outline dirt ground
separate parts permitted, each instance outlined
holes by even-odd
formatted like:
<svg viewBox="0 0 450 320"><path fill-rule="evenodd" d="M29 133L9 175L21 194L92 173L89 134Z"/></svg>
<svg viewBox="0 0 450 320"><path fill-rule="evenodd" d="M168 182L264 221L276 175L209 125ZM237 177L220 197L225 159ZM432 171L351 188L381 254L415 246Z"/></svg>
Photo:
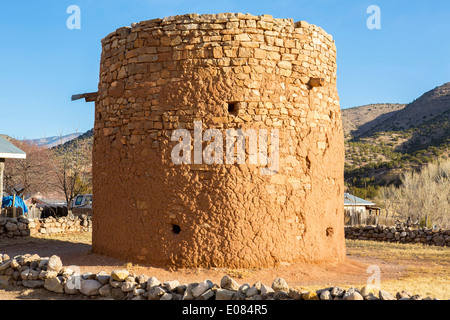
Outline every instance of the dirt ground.
<svg viewBox="0 0 450 320"><path fill-rule="evenodd" d="M31 237L20 239L0 241L0 252L12 256L29 253L38 253L41 257L55 255L60 256L65 266L72 265L78 266L82 272L88 272L110 271L120 268L126 268L138 275L143 274L156 277L161 281L177 280L182 283L197 282L209 279L215 283L220 283L220 279L226 274L236 279L240 284L247 283L251 285L257 281L270 285L275 278L283 277L290 286L304 288L323 288L336 285L347 287L364 285L370 275L366 272L369 265L376 265L380 267L383 281L398 279L405 276L407 269L413 261L398 263L363 254L352 254L353 250L347 250L348 254L347 259L339 263L327 264L309 264L301 263L267 269L255 269L249 270L217 268L203 269L180 269L174 270L166 268L157 268L147 265L136 265L112 258L98 255L91 252L90 236L75 236L48 239ZM67 299L67 296L52 294L45 290L31 290L23 288L23 290L11 291L0 290L0 300L23 299ZM87 299L81 296L75 296L70 299Z"/></svg>

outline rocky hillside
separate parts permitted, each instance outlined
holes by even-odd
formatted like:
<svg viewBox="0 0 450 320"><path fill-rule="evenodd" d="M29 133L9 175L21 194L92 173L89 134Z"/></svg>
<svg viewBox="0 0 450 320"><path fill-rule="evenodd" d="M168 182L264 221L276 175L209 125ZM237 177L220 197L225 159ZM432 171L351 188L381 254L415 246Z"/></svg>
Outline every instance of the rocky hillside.
<svg viewBox="0 0 450 320"><path fill-rule="evenodd" d="M398 182L398 179L404 170L419 168L424 164L443 156L449 156L450 146L450 83L445 84L427 92L412 102L406 105L396 104L381 104L369 105L348 109L342 111L346 143L346 156L345 179L348 187L359 188L365 188L369 185L373 194L377 186Z"/></svg>
<svg viewBox="0 0 450 320"><path fill-rule="evenodd" d="M343 127L346 138L358 137L373 129L387 119L393 116L393 114L398 112L406 106L405 104L370 104L364 106L356 107L342 110Z"/></svg>
<svg viewBox="0 0 450 320"><path fill-rule="evenodd" d="M86 133L81 134L77 137L62 144L56 146L52 149L65 150L70 150L75 146L77 142L81 141L85 141L91 145L92 147L93 139L93 129L90 130L85 132Z"/></svg>
<svg viewBox="0 0 450 320"><path fill-rule="evenodd" d="M418 127L428 122L437 120L444 114L450 112L450 82L449 82L425 93L408 105L383 121L380 125L367 132L368 135L373 134L375 132L398 131L405 130Z"/></svg>

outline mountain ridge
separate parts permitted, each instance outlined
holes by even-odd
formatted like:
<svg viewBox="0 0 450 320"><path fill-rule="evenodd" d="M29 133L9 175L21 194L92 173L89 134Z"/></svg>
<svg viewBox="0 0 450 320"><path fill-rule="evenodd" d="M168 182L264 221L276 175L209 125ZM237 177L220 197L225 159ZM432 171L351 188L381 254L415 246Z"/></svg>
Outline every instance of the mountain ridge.
<svg viewBox="0 0 450 320"><path fill-rule="evenodd" d="M375 103L361 106L344 109L341 111L342 115L344 132L346 137L352 136L353 137L357 137L363 135L365 132L383 121L391 114L399 111L406 107L406 104L392 103Z"/></svg>
<svg viewBox="0 0 450 320"><path fill-rule="evenodd" d="M75 139L81 135L83 134L81 133L73 133L62 136L56 136L43 138L29 139L20 140L31 144L35 144L40 147L51 148L52 148L58 145L66 143L68 141Z"/></svg>
<svg viewBox="0 0 450 320"><path fill-rule="evenodd" d="M450 157L450 81L424 93L409 104L392 104L386 103L361 106L342 110L342 118L345 135L346 158L344 175L347 187L364 188L369 184L373 187L395 183L399 183L399 179L405 170L416 170L426 163L433 161L441 157Z"/></svg>

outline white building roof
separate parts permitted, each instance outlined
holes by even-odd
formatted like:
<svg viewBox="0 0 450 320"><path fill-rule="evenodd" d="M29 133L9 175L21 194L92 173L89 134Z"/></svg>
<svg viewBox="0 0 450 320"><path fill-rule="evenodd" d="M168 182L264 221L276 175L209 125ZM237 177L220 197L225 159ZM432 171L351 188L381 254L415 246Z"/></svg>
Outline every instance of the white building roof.
<svg viewBox="0 0 450 320"><path fill-rule="evenodd" d="M375 205L375 203L365 200L355 196L348 193L344 193L344 206L349 206L353 205L360 206L371 206Z"/></svg>
<svg viewBox="0 0 450 320"><path fill-rule="evenodd" d="M8 141L1 137L0 138L0 158L9 158L22 159L26 159L26 153L20 149L18 148Z"/></svg>

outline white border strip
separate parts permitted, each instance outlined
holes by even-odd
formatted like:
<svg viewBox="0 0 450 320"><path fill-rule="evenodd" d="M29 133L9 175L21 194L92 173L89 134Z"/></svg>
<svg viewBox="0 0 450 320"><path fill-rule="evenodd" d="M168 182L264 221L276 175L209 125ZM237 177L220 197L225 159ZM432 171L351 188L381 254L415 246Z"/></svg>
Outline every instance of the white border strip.
<svg viewBox="0 0 450 320"><path fill-rule="evenodd" d="M26 154L24 153L25 154L13 153L0 153L0 158L7 158L22 159L26 159Z"/></svg>

